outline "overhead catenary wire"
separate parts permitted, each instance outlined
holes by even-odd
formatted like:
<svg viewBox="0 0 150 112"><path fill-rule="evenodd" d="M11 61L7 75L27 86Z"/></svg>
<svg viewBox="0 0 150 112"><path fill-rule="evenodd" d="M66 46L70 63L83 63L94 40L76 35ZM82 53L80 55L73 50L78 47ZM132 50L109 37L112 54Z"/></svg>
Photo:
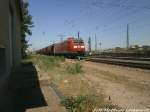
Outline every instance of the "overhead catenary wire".
<svg viewBox="0 0 150 112"><path fill-rule="evenodd" d="M103 3L104 6L117 7L128 9L130 8L134 9L132 8L138 8L136 10L132 12L133 11L130 11L128 12L132 14L128 14L127 12L127 15L131 15L137 13L135 12L139 12L140 8L132 5L127 4L128 0L117 0L118 4L114 4L115 0L111 2L106 4L107 3L104 4L103 2L98 2L100 1L98 0L94 0L93 3L88 3L88 5L92 5L87 7L89 8L90 7L91 8L95 6L93 5L97 5L94 7L100 7L101 8L102 3ZM75 23L76 20L77 21L81 20L79 19L73 19L75 20L70 20L72 21L68 24L74 24L72 25L70 26L76 26L74 23ZM127 17L123 17L126 16L124 15L122 16L121 16L118 18L117 17L115 21L118 21L118 19L121 20L123 18L123 19ZM108 24L104 25L106 28L107 25L111 26L112 23L114 23L114 20L113 22ZM123 3L126 3L126 5L123 5ZM79 18L83 16L81 14ZM145 7L142 8L145 9ZM90 8L89 10L91 10ZM71 22L75 22L73 23Z"/></svg>
<svg viewBox="0 0 150 112"><path fill-rule="evenodd" d="M102 22L99 23L95 25L95 24L92 26L88 26L90 27L85 29L89 29L85 32L89 33L88 31L95 33L105 31L110 31L120 29L120 28L125 29L125 26L127 23L136 25L136 23L138 23L142 17L137 17L138 14L143 12L144 11L150 11L149 8L149 7L142 5L141 6L136 4L130 4L130 0L117 0L117 2L118 3L114 3L116 0L111 1L111 2L106 3L102 2L105 0L101 0L101 2L97 2L98 0L94 0L92 1L97 1L94 3L88 3L88 6L84 9L83 9L81 14L77 17L76 18L72 18L68 24L69 28L77 29L80 25L81 26L80 22L82 17L86 16L87 17L91 15L89 14L93 14L94 15L93 18L99 17L103 17L108 18L112 17L111 21L110 22L106 19L103 24L101 24ZM112 14L111 9L115 8L116 9ZM102 13L98 11L102 10L100 9L104 9ZM115 17L113 17L113 15L118 15ZM124 11L122 14L121 11ZM120 9L122 10L117 10ZM100 15L102 16L97 16ZM88 19L90 19L89 17Z"/></svg>

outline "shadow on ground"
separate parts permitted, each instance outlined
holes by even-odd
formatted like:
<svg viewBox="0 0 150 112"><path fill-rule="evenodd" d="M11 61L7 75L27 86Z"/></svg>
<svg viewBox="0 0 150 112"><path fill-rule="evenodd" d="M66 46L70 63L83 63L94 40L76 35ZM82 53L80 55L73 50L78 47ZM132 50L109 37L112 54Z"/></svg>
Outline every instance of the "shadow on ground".
<svg viewBox="0 0 150 112"><path fill-rule="evenodd" d="M10 79L9 78L9 83L8 88L9 86L9 91L11 91L12 95L11 94L12 98L13 106L14 106L13 111L10 112L24 112L28 109L40 107L47 106L47 104L44 98L43 94L41 90L37 72L35 68L31 62L27 62L29 63L24 63L16 70L12 73Z"/></svg>

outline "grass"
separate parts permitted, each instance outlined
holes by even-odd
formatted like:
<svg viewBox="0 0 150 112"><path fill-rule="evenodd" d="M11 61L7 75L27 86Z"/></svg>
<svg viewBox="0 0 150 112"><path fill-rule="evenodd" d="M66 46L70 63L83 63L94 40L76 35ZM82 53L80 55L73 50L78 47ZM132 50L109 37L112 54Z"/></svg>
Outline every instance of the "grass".
<svg viewBox="0 0 150 112"><path fill-rule="evenodd" d="M91 105L89 106L91 107L88 106L89 109L90 107L91 112L93 110L92 106L93 106L94 101L91 100L91 97L81 96L77 96L79 97L69 97L62 101L62 105L66 107L65 108L69 111L67 112L83 112L83 110L86 106L87 108L87 104Z"/></svg>
<svg viewBox="0 0 150 112"><path fill-rule="evenodd" d="M68 97L61 102L61 103L68 111L69 112L93 112L94 109L98 108L102 108L111 109L116 108L120 109L115 105L109 104L104 103L103 98L101 98L97 96L93 96L95 95L91 96L82 96L72 97Z"/></svg>
<svg viewBox="0 0 150 112"><path fill-rule="evenodd" d="M48 56L42 55L38 55L34 58L33 62L34 60L34 64L35 63L41 68L43 68L41 69L47 72L52 69L57 68L55 67L60 67L60 63L65 61L65 58L64 57L60 57Z"/></svg>
<svg viewBox="0 0 150 112"><path fill-rule="evenodd" d="M65 99L62 101L62 105L66 107L65 108L69 111L67 112L90 112L96 107L97 101L95 96L78 96L76 97L69 97Z"/></svg>
<svg viewBox="0 0 150 112"><path fill-rule="evenodd" d="M80 63L73 63L72 65L68 65L66 69L68 72L69 73L74 74L78 74L81 73L79 74L83 73L82 67Z"/></svg>
<svg viewBox="0 0 150 112"><path fill-rule="evenodd" d="M85 79L84 75L86 75L83 73L86 73L79 62L72 63L68 62L66 62L64 57L45 56L43 55L35 55L28 57L28 58L39 67L41 71L45 72L49 75L51 82L55 84L56 85L58 90L65 96L65 98L62 102L62 103L68 110L68 112L91 112L91 110L95 107L99 107L97 108L104 107L108 107L107 104L110 104L104 101L104 96L95 89L98 85L94 85L94 83L91 83Z"/></svg>

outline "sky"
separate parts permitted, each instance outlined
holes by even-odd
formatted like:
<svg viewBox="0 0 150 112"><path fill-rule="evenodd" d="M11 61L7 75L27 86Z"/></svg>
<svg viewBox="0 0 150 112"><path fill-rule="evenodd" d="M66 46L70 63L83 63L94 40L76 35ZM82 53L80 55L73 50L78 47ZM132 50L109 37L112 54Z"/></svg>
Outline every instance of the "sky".
<svg viewBox="0 0 150 112"><path fill-rule="evenodd" d="M101 43L101 48L104 49L118 47L126 47L127 24L129 24L129 33L130 45L150 45L150 0L28 0L29 4L29 12L33 18L34 27L32 29L32 35L27 37L27 38L32 45L30 49L34 50L42 48L48 46L54 42L56 43L61 41L61 37L64 40L70 37L77 37L77 32L80 32L80 36L85 42L86 46L88 46L87 41L90 36L92 40L92 49L94 49L95 43L95 34L97 38L98 49L100 49L99 43Z"/></svg>

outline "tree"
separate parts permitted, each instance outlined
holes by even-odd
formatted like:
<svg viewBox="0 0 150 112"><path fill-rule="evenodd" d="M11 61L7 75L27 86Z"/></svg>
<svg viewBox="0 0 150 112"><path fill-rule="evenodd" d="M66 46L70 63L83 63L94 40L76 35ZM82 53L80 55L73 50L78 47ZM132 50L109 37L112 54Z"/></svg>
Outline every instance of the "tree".
<svg viewBox="0 0 150 112"><path fill-rule="evenodd" d="M23 58L25 58L27 56L26 53L27 48L31 45L28 44L28 41L26 39L27 35L32 35L31 29L33 26L32 17L29 13L28 8L29 5L28 2L24 2L23 5L23 10L22 8L23 12L23 21L21 27L21 35L22 39L21 37L22 48L21 49Z"/></svg>

